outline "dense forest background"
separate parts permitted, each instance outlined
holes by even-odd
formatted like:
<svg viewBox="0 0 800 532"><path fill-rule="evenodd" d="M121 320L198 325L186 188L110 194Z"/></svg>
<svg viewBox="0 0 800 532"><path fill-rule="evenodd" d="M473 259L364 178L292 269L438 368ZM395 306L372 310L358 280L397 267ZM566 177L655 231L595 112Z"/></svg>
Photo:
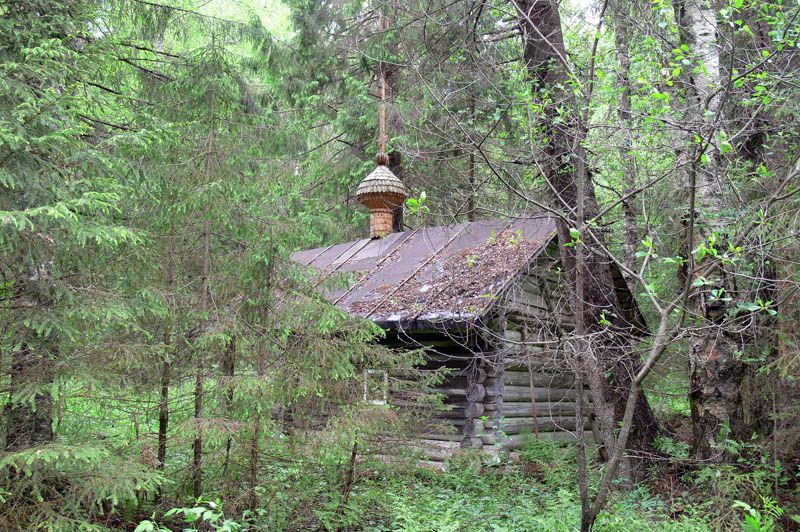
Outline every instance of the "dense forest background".
<svg viewBox="0 0 800 532"><path fill-rule="evenodd" d="M0 528L11 530L574 530L796 529L799 525L798 252L800 6L790 0L496 0L283 0L1 0L0 27L0 400L4 403L0 465ZM530 441L518 463L476 465L475 460L454 461L445 473L419 470L415 461L373 462L370 448L380 434L410 431L417 413L362 401L362 369L389 368L405 376L392 386L423 386L437 376L414 373L425 353L382 348L380 328L348 316L324 301L321 282L288 258L293 251L363 238L369 215L355 200L355 187L376 164L379 78L386 82L389 165L413 192L402 222L404 229L549 212L560 220L559 238L576 325L573 370L591 382L596 403L608 415L602 451ZM653 333L632 345L619 337L600 264L617 262ZM436 396L420 395L420 408L436 405ZM650 436L636 429L654 419ZM286 417L308 429L291 431Z"/></svg>

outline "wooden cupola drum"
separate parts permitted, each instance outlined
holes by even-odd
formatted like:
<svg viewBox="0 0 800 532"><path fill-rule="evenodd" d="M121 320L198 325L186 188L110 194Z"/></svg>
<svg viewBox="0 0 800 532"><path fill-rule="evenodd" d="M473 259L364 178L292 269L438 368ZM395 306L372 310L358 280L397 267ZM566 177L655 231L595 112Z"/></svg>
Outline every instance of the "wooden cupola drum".
<svg viewBox="0 0 800 532"><path fill-rule="evenodd" d="M387 166L388 158L385 153L380 152L376 158L377 166L359 185L356 193L358 201L370 209L370 237L374 239L384 237L393 232L393 211L403 204L408 195L407 189L402 182Z"/></svg>
<svg viewBox="0 0 800 532"><path fill-rule="evenodd" d="M375 239L382 238L393 232L393 213L397 208L401 207L408 196L408 191L404 183L388 168L389 160L386 149L387 139L385 124L385 81L382 68L381 67L380 84L379 143L379 149L376 159L376 168L362 180L357 189L356 194L357 200L370 209L370 238Z"/></svg>

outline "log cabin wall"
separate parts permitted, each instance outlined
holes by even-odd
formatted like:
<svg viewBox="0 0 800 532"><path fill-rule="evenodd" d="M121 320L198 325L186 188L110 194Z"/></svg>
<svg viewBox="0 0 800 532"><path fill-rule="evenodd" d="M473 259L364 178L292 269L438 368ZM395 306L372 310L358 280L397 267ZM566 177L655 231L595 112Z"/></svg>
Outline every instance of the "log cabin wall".
<svg viewBox="0 0 800 532"><path fill-rule="evenodd" d="M530 267L508 290L498 305L500 316L497 321L497 333L501 340L503 355L501 405L497 413L496 432L502 435L504 448L510 451L522 447L526 437L563 441L574 441L577 426L575 381L562 338L573 329L574 325L561 280L557 247L554 243L549 246ZM591 419L585 419L585 427L591 427ZM587 430L585 436L591 440L591 432ZM587 390L585 396L591 400L591 395ZM585 409L591 412L591 404Z"/></svg>
<svg viewBox="0 0 800 532"><path fill-rule="evenodd" d="M497 305L497 314L486 323L461 333L442 330L419 331L407 334L404 343L429 348L428 369L451 368L451 376L434 390L443 395L447 410L420 431L418 443L430 460L440 461L462 450L475 449L487 454L501 456L524 445L527 437L561 441L574 441L576 429L574 375L565 356L560 338L573 327L568 304L563 292L558 269L557 248L551 245L531 266L510 285ZM586 419L585 427L592 424ZM592 434L586 431L587 440ZM586 397L592 398L587 389Z"/></svg>

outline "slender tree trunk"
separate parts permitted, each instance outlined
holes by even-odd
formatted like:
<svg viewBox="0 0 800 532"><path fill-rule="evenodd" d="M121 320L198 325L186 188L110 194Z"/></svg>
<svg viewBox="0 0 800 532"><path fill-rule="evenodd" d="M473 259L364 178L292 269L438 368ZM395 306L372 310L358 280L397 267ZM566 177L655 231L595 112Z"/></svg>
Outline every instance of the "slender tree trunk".
<svg viewBox="0 0 800 532"><path fill-rule="evenodd" d="M259 410L257 409L255 414L255 418L253 424L253 432L251 440L250 449L249 483L250 489L250 509L255 510L258 506L258 497L257 493L259 464L261 428L261 415ZM259 400L261 398L259 393Z"/></svg>
<svg viewBox="0 0 800 532"><path fill-rule="evenodd" d="M165 276L168 304L170 317L165 325L163 340L164 350L160 376L159 424L158 429L157 456L157 467L159 471L163 471L165 467L168 438L169 414L169 396L171 376L172 352L172 314L174 310L174 272L173 268L174 258L174 227L171 223L167 248L167 257L165 267Z"/></svg>
<svg viewBox="0 0 800 532"><path fill-rule="evenodd" d="M205 351L200 349L197 355L197 362L194 401L194 414L196 435L193 444L193 494L198 499L202 493L202 448L203 442L201 424L203 410L205 370ZM210 286L209 272L210 268L210 244L211 222L209 218L210 209L207 205L204 210L204 219L202 237L203 246L202 263L202 282L200 306L203 321L208 321ZM211 181L215 141L215 101L213 91L210 96L211 125L206 150L204 185Z"/></svg>
<svg viewBox="0 0 800 532"><path fill-rule="evenodd" d="M352 444L350 456L342 485L342 494L335 516L340 517L344 514L356 477L356 472L358 453L358 441L356 438Z"/></svg>
<svg viewBox="0 0 800 532"><path fill-rule="evenodd" d="M563 211L569 219L576 220L580 208L581 220L593 220L600 211L587 168L586 155L582 145L586 135L586 129L580 118L577 103L569 88L571 84L557 1L553 0L514 1L522 30L523 54L532 84L534 99L543 106L542 127L547 141L538 157L546 179L553 192L553 206ZM589 343L598 367L587 369L587 379L591 387L605 444L610 454L614 453L616 422L622 419L630 385L630 376L635 374L639 362L629 348L628 333L633 325L626 321L614 285L603 233L589 226L581 227L580 244L574 243L569 226L561 222L558 229L562 263L565 273L573 312L585 325L585 333L594 337ZM640 394L633 422L634 426L629 445L633 450L650 451L657 431L657 425L645 397ZM600 321L609 321L615 334L595 334L606 328ZM581 247L581 269L576 258L576 247ZM611 372L613 383L602 377ZM592 275L579 275L579 268Z"/></svg>
<svg viewBox="0 0 800 532"><path fill-rule="evenodd" d="M168 438L169 414L169 396L171 373L171 365L170 361L166 359L169 355L165 354L165 359L161 365L160 387L159 416L157 454L157 467L159 471L163 471L165 467Z"/></svg>
<svg viewBox="0 0 800 532"><path fill-rule="evenodd" d="M229 418L233 416L232 408L234 396L234 386L236 343L235 337L232 337L224 354L221 361L221 370L225 392L224 405L225 415ZM223 481L226 488L230 484L230 456L232 444L232 437L230 434L226 440L226 447L223 468Z"/></svg>
<svg viewBox="0 0 800 532"><path fill-rule="evenodd" d="M632 39L629 16L629 3L625 0L617 0L612 11L615 33L615 45L619 68L617 74L618 113L621 133L620 161L623 181L623 195L631 194L636 187L636 174L634 164L634 151L631 120L632 114L631 94L633 89L630 79L630 62L629 46ZM623 253L622 262L630 270L635 271L637 262L635 253L639 238L639 232L637 224L637 212L635 204L635 196L630 196L622 202L623 220ZM630 290L635 294L635 284L627 273L623 272L627 283Z"/></svg>

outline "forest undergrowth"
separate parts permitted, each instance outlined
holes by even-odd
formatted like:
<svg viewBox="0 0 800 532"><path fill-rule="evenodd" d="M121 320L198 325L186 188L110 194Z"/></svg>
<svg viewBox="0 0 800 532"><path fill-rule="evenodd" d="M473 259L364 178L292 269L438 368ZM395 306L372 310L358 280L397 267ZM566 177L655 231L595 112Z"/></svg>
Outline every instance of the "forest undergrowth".
<svg viewBox="0 0 800 532"><path fill-rule="evenodd" d="M414 462L388 464L366 458L358 464L357 476L345 508L341 508L341 485L303 468L284 464L270 469L273 483L259 488L263 507L245 513L241 520L226 520L222 504L209 500L167 512L165 519L143 520L139 530L203 530L199 523L216 530L344 530L378 532L399 531L415 532L432 531L471 532L537 530L573 532L580 519L580 500L575 482L576 450L574 445L540 441L531 434L525 448L508 463L485 465L477 455L458 457L447 462L443 470L417 466ZM791 530L796 527L798 506L788 501L778 502L772 489L773 482L786 482L785 476L764 464L747 463L743 458L737 468L689 467L680 463L680 445L661 444L675 455L665 458L663 469L633 485L619 485L607 509L600 515L594 529L600 531L632 530L659 531L744 530L750 532L770 530ZM591 466L591 484L596 489L601 463Z"/></svg>

